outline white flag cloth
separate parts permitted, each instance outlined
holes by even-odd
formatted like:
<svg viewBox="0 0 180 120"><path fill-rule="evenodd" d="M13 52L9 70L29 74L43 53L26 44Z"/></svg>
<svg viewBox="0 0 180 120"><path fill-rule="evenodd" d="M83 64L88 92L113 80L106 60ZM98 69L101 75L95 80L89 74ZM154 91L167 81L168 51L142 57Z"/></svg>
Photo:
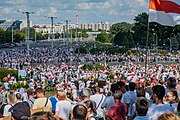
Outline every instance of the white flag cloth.
<svg viewBox="0 0 180 120"><path fill-rule="evenodd" d="M149 22L156 22L160 24L170 26L174 26L178 24L180 24L180 0L150 0L149 9Z"/></svg>

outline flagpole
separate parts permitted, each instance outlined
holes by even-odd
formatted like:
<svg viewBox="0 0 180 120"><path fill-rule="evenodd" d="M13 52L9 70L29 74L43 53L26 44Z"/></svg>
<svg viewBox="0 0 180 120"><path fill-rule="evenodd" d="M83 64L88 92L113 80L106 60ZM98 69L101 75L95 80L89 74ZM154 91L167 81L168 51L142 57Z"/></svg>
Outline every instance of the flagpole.
<svg viewBox="0 0 180 120"><path fill-rule="evenodd" d="M146 54L145 67L145 80L147 80L147 74L148 60L148 48L149 34L149 9L148 12L148 21L147 32L146 45ZM149 4L148 5L149 7Z"/></svg>

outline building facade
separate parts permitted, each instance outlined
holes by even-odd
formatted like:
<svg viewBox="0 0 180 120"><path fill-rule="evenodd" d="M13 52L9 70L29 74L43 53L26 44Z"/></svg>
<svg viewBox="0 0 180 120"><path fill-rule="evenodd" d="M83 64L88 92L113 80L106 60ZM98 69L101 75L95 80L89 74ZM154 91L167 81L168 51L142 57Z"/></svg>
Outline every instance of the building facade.
<svg viewBox="0 0 180 120"><path fill-rule="evenodd" d="M96 32L101 30L105 31L109 31L112 25L110 23L106 22L102 22L100 23L84 23L79 25L78 28L82 30L87 30ZM43 34L51 34L51 24L36 24L32 26L36 29L36 32L39 32ZM62 33L66 32L66 24L54 24L53 27L53 33ZM70 28L75 29L76 27L76 25L74 24L68 24L68 29L72 29Z"/></svg>
<svg viewBox="0 0 180 120"><path fill-rule="evenodd" d="M20 30L26 27L26 21L22 20L0 20L0 28L4 30L10 30L13 29L11 28ZM32 27L32 21L30 21L30 27Z"/></svg>

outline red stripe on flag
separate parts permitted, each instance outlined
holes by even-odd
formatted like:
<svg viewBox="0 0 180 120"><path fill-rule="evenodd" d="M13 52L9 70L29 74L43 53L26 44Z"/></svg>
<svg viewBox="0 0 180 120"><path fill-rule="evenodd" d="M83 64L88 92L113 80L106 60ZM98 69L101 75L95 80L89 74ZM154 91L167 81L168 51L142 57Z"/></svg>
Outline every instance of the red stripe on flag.
<svg viewBox="0 0 180 120"><path fill-rule="evenodd" d="M169 0L150 0L150 3L149 8L153 10L162 11L163 11L167 13L176 13L180 14L180 5L176 4L176 3Z"/></svg>

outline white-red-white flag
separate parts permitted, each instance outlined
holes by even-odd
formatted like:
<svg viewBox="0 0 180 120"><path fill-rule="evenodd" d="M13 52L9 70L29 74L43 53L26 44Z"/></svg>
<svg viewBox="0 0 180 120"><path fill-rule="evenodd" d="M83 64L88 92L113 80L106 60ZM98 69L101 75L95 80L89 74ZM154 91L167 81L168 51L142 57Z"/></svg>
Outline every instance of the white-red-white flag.
<svg viewBox="0 0 180 120"><path fill-rule="evenodd" d="M180 24L180 0L150 0L149 11L149 22L156 22L160 24L170 26L174 26L178 24Z"/></svg>
<svg viewBox="0 0 180 120"><path fill-rule="evenodd" d="M79 64L78 67L79 68L83 67L85 65L83 64Z"/></svg>
<svg viewBox="0 0 180 120"><path fill-rule="evenodd" d="M64 63L63 64L62 62L61 67L69 67Z"/></svg>

